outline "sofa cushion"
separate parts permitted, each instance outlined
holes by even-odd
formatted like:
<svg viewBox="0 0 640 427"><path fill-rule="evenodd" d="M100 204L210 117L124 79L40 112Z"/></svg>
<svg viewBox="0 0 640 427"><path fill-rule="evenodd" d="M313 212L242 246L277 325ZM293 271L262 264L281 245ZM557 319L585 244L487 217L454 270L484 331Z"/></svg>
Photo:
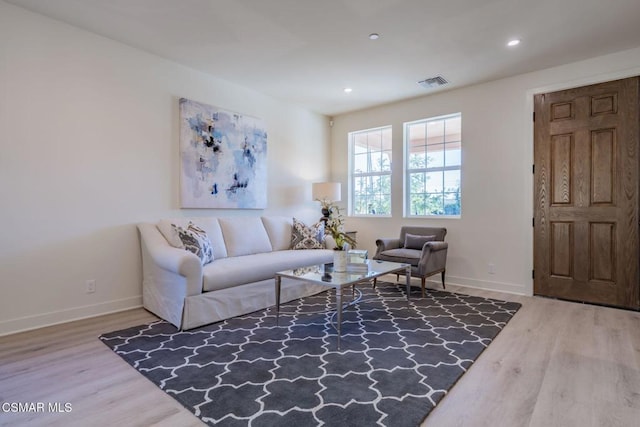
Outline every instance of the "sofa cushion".
<svg viewBox="0 0 640 427"><path fill-rule="evenodd" d="M415 249L400 248L398 249L392 249L384 251L377 255L376 254L376 259L386 261L400 263L408 263L412 265L417 267L422 253L422 251Z"/></svg>
<svg viewBox="0 0 640 427"><path fill-rule="evenodd" d="M276 272L316 264L331 263L333 259L333 250L323 250L289 250L264 253L245 256L231 257L217 260L203 267L203 291L211 291L273 278Z"/></svg>
<svg viewBox="0 0 640 427"><path fill-rule="evenodd" d="M324 223L320 222L310 226L308 226L295 218L293 218L293 224L291 238L291 249L297 250L302 249L324 249Z"/></svg>
<svg viewBox="0 0 640 427"><path fill-rule="evenodd" d="M231 218L218 218L223 234L228 256L233 257L268 252L272 252L272 247L266 230L260 217L235 217Z"/></svg>
<svg viewBox="0 0 640 427"><path fill-rule="evenodd" d="M157 227L170 244L175 247L182 247L179 239L172 226L174 224L186 228L189 222L193 222L197 226L206 232L212 245L214 259L218 259L227 257L227 252L224 240L218 219L214 217L195 217L191 218L183 218L163 219L158 222Z"/></svg>
<svg viewBox="0 0 640 427"><path fill-rule="evenodd" d="M435 235L418 235L407 233L405 233L404 247L408 249L415 249L422 250L424 244L431 241L435 241L436 237Z"/></svg>
<svg viewBox="0 0 640 427"><path fill-rule="evenodd" d="M172 223L172 227L182 243L182 248L195 254L200 260L203 266L213 261L213 255L212 246L206 232L191 222L190 221L185 229Z"/></svg>
<svg viewBox="0 0 640 427"><path fill-rule="evenodd" d="M262 221L270 240L273 251L286 250L290 248L293 222L291 217L262 217Z"/></svg>

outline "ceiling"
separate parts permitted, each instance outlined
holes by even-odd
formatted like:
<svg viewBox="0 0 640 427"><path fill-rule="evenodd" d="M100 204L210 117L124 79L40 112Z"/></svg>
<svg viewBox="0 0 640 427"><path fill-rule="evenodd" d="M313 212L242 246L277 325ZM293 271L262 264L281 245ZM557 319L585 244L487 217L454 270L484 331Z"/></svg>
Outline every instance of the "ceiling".
<svg viewBox="0 0 640 427"><path fill-rule="evenodd" d="M448 89L519 74L640 46L640 0L266 0L4 0L11 3L152 53L237 84L329 116ZM436 89L425 89L416 82L440 74L451 83ZM520 46L510 48L505 45L512 38L522 39ZM368 35L373 32L381 34L379 40L369 40ZM343 93L345 86L354 89L350 94Z"/></svg>

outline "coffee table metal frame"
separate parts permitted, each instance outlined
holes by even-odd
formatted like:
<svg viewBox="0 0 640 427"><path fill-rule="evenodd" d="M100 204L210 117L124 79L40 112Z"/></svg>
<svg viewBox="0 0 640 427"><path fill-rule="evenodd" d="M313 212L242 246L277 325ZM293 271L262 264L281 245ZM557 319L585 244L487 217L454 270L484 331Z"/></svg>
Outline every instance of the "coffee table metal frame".
<svg viewBox="0 0 640 427"><path fill-rule="evenodd" d="M281 286L282 278L288 278L302 281L335 289L336 299L336 310L334 314L337 318L335 323L331 322L337 332L337 348L340 349L342 314L343 308L356 303L359 299L353 298L356 284L369 283L380 276L388 274L405 274L406 290L406 297L409 302L411 270L411 264L371 260L367 260L368 267L367 271L333 272L331 264L321 264L277 272L275 276L276 316L276 325L279 325ZM352 299L343 307L342 301L343 289L352 286Z"/></svg>

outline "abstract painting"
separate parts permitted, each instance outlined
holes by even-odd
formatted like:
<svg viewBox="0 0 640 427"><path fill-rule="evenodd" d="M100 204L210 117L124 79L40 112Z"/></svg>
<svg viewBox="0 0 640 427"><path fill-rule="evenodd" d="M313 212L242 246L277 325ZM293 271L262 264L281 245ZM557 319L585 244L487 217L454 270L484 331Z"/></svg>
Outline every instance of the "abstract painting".
<svg viewBox="0 0 640 427"><path fill-rule="evenodd" d="M180 195L182 208L212 208L265 209L267 202L267 133L262 120L182 98L180 102L180 160L181 164Z"/></svg>

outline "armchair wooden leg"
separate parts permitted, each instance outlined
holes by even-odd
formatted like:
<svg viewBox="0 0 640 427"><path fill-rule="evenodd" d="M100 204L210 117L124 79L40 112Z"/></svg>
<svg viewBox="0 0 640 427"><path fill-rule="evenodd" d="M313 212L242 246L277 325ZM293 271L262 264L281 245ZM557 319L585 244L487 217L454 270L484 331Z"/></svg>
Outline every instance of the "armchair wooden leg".
<svg viewBox="0 0 640 427"><path fill-rule="evenodd" d="M396 282L400 281L399 280L399 274L396 274Z"/></svg>
<svg viewBox="0 0 640 427"><path fill-rule="evenodd" d="M426 279L427 278L423 277L421 279L421 295L423 299L425 296L425 283Z"/></svg>
<svg viewBox="0 0 640 427"><path fill-rule="evenodd" d="M441 274L443 289L446 289L445 284L445 274L446 270L444 270Z"/></svg>
<svg viewBox="0 0 640 427"><path fill-rule="evenodd" d="M374 289L376 288L377 282L377 278L374 278L372 284Z"/></svg>

